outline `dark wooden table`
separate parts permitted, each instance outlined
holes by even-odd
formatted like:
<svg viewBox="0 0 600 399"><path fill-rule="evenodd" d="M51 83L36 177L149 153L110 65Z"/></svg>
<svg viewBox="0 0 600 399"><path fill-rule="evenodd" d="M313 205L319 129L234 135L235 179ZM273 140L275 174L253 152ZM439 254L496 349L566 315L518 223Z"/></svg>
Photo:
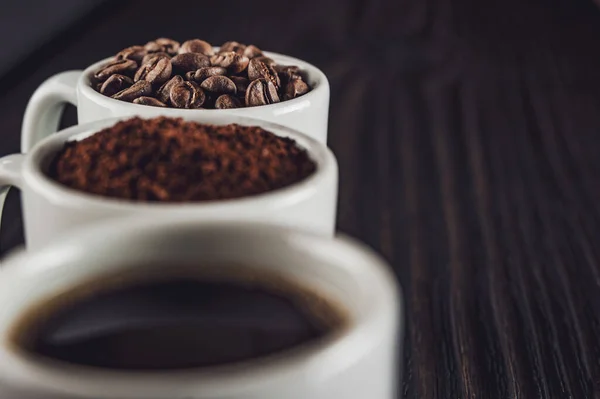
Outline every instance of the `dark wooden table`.
<svg viewBox="0 0 600 399"><path fill-rule="evenodd" d="M402 397L423 399L436 398L600 398L600 50L600 13L591 0L389 0L348 0L212 2L173 1L114 1L101 8L36 51L16 70L0 79L0 119L2 123L2 154L17 151L22 113L29 95L45 78L64 69L81 68L128 45L167 35L179 39L201 37L216 43L243 38L264 48L301 57L323 68L332 84L329 142L338 157L341 173L339 228L369 243L391 262L403 286L407 305L407 322ZM17 195L13 195L5 212L4 249L22 242ZM65 120L72 122L74 113L70 109Z"/></svg>

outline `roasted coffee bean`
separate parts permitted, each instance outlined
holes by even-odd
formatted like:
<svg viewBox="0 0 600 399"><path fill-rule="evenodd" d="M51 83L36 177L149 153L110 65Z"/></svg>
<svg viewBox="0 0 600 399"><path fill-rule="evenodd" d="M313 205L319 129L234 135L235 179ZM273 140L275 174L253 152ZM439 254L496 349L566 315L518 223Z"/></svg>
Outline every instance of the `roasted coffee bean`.
<svg viewBox="0 0 600 399"><path fill-rule="evenodd" d="M114 74L107 79L101 86L99 92L107 96L111 96L129 87L133 84L133 80L126 76L118 74Z"/></svg>
<svg viewBox="0 0 600 399"><path fill-rule="evenodd" d="M195 81L194 78L195 71L188 71L190 72L186 72L184 76L184 80L189 81Z"/></svg>
<svg viewBox="0 0 600 399"><path fill-rule="evenodd" d="M222 67L204 67L195 71L189 72L186 76L187 80L192 80L198 83L202 83L206 79L212 76L223 76L227 74L227 70Z"/></svg>
<svg viewBox="0 0 600 399"><path fill-rule="evenodd" d="M128 76L132 76L135 72L137 68L137 64L135 61L127 59L123 59L121 60L115 60L110 62L95 73L94 77L97 81L102 82L108 79L111 75L118 74Z"/></svg>
<svg viewBox="0 0 600 399"><path fill-rule="evenodd" d="M235 94L237 90L235 83L230 79L224 76L211 76L206 79L201 83L200 87L205 90L212 93L223 94Z"/></svg>
<svg viewBox="0 0 600 399"><path fill-rule="evenodd" d="M248 64L247 71L248 79L252 81L260 78L264 78L263 74L264 70L269 68L266 64L256 59L251 59Z"/></svg>
<svg viewBox="0 0 600 399"><path fill-rule="evenodd" d="M157 41L148 41L144 46L144 47L148 53L151 53L162 52L162 46L157 43L155 42Z"/></svg>
<svg viewBox="0 0 600 399"><path fill-rule="evenodd" d="M246 69L249 63L249 59L247 57L237 54L234 52L225 52L211 57L210 61L213 66L218 66L223 67L227 69L229 73L236 74L241 72Z"/></svg>
<svg viewBox="0 0 600 399"><path fill-rule="evenodd" d="M164 52L159 52L155 53L149 53L147 54L143 57L140 65L143 65L147 63L152 61L155 58L165 58L169 60L172 59L170 55Z"/></svg>
<svg viewBox="0 0 600 399"><path fill-rule="evenodd" d="M299 67L295 66L281 65L273 65L273 69L280 75L282 76L297 77L301 77Z"/></svg>
<svg viewBox="0 0 600 399"><path fill-rule="evenodd" d="M218 109L232 109L241 107L241 103L236 97L229 95L225 94L220 96L219 96L215 102L214 108Z"/></svg>
<svg viewBox="0 0 600 399"><path fill-rule="evenodd" d="M164 52L172 56L176 55L180 47L179 42L166 38L160 38L153 41L148 42L144 47L150 53Z"/></svg>
<svg viewBox="0 0 600 399"><path fill-rule="evenodd" d="M170 101L173 106L177 108L197 109L203 105L205 99L205 95L202 89L194 82L184 81L185 82L173 86L170 91Z"/></svg>
<svg viewBox="0 0 600 399"><path fill-rule="evenodd" d="M230 52L233 52L239 55L243 55L246 48L246 45L239 43L235 41L229 41L227 42L226 42L221 46L219 50L219 54Z"/></svg>
<svg viewBox="0 0 600 399"><path fill-rule="evenodd" d="M152 93L152 86L148 81L141 80L136 82L131 86L113 95L112 98L124 101L131 102L137 98L144 96L150 96Z"/></svg>
<svg viewBox="0 0 600 399"><path fill-rule="evenodd" d="M133 100L133 103L141 105L155 106L158 107L164 107L168 106L164 103L152 97L143 96L137 98Z"/></svg>
<svg viewBox="0 0 600 399"><path fill-rule="evenodd" d="M298 66L292 65L273 65L274 70L278 73L297 74L301 73L300 72L300 68Z"/></svg>
<svg viewBox="0 0 600 399"><path fill-rule="evenodd" d="M156 43L162 47L162 52L165 52L172 56L176 55L178 52L180 48L180 43L174 40L166 38L160 38L155 40Z"/></svg>
<svg viewBox="0 0 600 399"><path fill-rule="evenodd" d="M256 79L250 83L246 92L245 101L247 106L258 106L276 103L280 101L275 85L271 82L265 79Z"/></svg>
<svg viewBox="0 0 600 399"><path fill-rule="evenodd" d="M255 57L255 59L264 63L268 65L269 66L275 66L276 64L276 62L272 59L268 57L264 56L258 56L260 57Z"/></svg>
<svg viewBox="0 0 600 399"><path fill-rule="evenodd" d="M275 65L274 69L278 74L283 88L288 85L287 84L293 80L303 80L302 76L298 67L294 66L281 66Z"/></svg>
<svg viewBox="0 0 600 399"><path fill-rule="evenodd" d="M144 80L147 81L156 87L163 84L171 77L172 67L170 60L164 57L155 57L145 64L141 66L135 74L134 81Z"/></svg>
<svg viewBox="0 0 600 399"><path fill-rule="evenodd" d="M207 42L199 39L194 39L186 41L182 44L179 50L179 54L188 53L200 53L209 56L213 55L213 49L211 45Z"/></svg>
<svg viewBox="0 0 600 399"><path fill-rule="evenodd" d="M173 77L157 90L156 94L156 98L163 103L168 104L170 100L171 89L175 86L184 82L184 80L181 76L177 75Z"/></svg>
<svg viewBox="0 0 600 399"><path fill-rule="evenodd" d="M210 59L206 56L200 53L184 53L176 56L171 59L172 65L175 70L184 74L189 71L194 71L200 68L210 66Z"/></svg>
<svg viewBox="0 0 600 399"><path fill-rule="evenodd" d="M285 91L283 96L283 100L290 100L296 98L305 94L309 91L308 85L301 79L291 79L285 87Z"/></svg>
<svg viewBox="0 0 600 399"><path fill-rule="evenodd" d="M131 46L120 51L116 56L116 60L128 59L136 61L139 64L147 53L147 50L142 46Z"/></svg>
<svg viewBox="0 0 600 399"><path fill-rule="evenodd" d="M271 82L278 88L281 86L279 78L273 67L269 66L263 62L256 59L253 59L249 62L247 71L249 80L253 81L254 80L262 78L267 80Z"/></svg>
<svg viewBox="0 0 600 399"><path fill-rule="evenodd" d="M259 57L263 55L262 51L257 47L253 45L248 45L244 50L243 55L249 58L250 59L257 57Z"/></svg>
<svg viewBox="0 0 600 399"><path fill-rule="evenodd" d="M231 76L230 79L235 83L237 92L238 95L242 94L243 95L246 91L250 82L247 78L239 76Z"/></svg>

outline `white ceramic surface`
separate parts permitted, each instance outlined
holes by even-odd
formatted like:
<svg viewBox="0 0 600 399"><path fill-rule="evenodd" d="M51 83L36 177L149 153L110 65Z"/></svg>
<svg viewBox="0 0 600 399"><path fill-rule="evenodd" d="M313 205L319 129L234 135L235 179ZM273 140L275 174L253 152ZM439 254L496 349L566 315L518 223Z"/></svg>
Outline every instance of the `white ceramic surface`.
<svg viewBox="0 0 600 399"><path fill-rule="evenodd" d="M152 218L162 215L180 215L202 219L226 218L237 220L269 221L310 230L317 233L332 236L335 228L338 185L338 168L335 156L325 145L303 134L285 127L258 120L228 114L210 113L194 119L202 122L217 124L237 123L241 125L259 125L275 134L292 138L302 147L306 149L318 166L315 173L297 184L259 195L232 200L177 204L132 202L92 195L70 189L55 182L46 176L43 169L68 139L81 138L107 127L126 117L116 118L75 126L53 135L40 142L27 154L13 154L0 159L0 191L5 193L9 186L21 188L26 242L28 248L35 248L45 243L57 234L85 224L111 217L122 217L137 214Z"/></svg>
<svg viewBox="0 0 600 399"><path fill-rule="evenodd" d="M34 93L29 102L24 116L21 141L21 152L27 152L40 140L56 131L65 104L70 103L77 107L79 124L113 117L126 116L154 117L161 115L199 120L213 114L252 117L286 126L306 134L326 144L329 106L329 85L326 76L316 67L298 59L274 53L264 52L278 63L284 65L297 65L307 73L308 82L314 89L305 95L295 99L265 106L243 108L228 110L192 110L144 106L112 99L97 92L90 86L90 77L103 65L112 59L106 59L92 65L84 71L69 71L57 74L44 82Z"/></svg>
<svg viewBox="0 0 600 399"><path fill-rule="evenodd" d="M0 397L15 399L163 399L167 398L192 399L395 399L401 373L399 367L402 314L401 296L396 281L387 264L370 250L350 239L338 237L333 239L266 224L253 224L223 221L201 222L163 217L153 220L145 218L115 219L80 230L37 251L14 254L0 270L0 381ZM46 298L98 276L136 270L147 271L168 264L175 273L180 264L191 262L201 271L202 264L217 265L221 268L242 264L252 269L268 270L312 287L330 300L342 305L350 319L348 326L338 333L293 352L282 353L263 360L199 370L160 372L124 372L103 370L43 361L33 355L24 353L7 344L12 326L23 312Z"/></svg>

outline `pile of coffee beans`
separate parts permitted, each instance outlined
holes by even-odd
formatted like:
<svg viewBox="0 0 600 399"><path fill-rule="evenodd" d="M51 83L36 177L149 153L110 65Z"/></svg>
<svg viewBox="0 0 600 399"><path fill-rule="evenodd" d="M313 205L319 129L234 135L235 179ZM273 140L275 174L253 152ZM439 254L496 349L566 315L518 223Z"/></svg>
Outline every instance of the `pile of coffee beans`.
<svg viewBox="0 0 600 399"><path fill-rule="evenodd" d="M93 84L96 90L105 95L115 99L150 106L197 109L201 108L218 109L226 109L266 105L296 98L305 94L311 90L302 72L297 66L285 66L276 64L271 58L265 56L258 47L232 41L224 43L216 53L208 42L198 39L189 40L182 43L166 38L159 38L142 46L138 45L126 48L118 53L113 60L96 72L93 77Z"/></svg>
<svg viewBox="0 0 600 399"><path fill-rule="evenodd" d="M82 140L67 142L54 159L49 170L49 176L58 182L71 188L98 195L132 200L174 202L220 200L256 195L291 185L304 179L316 171L316 165L305 150L297 146L294 140L278 136L259 127L250 127L233 124L220 126L186 122L180 119L160 117L152 119L133 118L119 123Z"/></svg>

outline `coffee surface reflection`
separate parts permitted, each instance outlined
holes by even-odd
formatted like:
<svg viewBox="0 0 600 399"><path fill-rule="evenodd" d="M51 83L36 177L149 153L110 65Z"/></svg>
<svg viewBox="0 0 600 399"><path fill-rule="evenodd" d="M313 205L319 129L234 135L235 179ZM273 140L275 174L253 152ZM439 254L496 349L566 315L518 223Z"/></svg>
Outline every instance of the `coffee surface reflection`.
<svg viewBox="0 0 600 399"><path fill-rule="evenodd" d="M221 365L254 359L298 347L323 337L342 325L342 316L328 303L311 292L297 287L270 291L267 285L248 282L178 278L122 284L113 287L95 288L87 295L84 287L77 288L70 297L68 292L32 310L15 328L15 340L20 349L34 355L57 361L99 368L127 370L158 370L196 368Z"/></svg>

